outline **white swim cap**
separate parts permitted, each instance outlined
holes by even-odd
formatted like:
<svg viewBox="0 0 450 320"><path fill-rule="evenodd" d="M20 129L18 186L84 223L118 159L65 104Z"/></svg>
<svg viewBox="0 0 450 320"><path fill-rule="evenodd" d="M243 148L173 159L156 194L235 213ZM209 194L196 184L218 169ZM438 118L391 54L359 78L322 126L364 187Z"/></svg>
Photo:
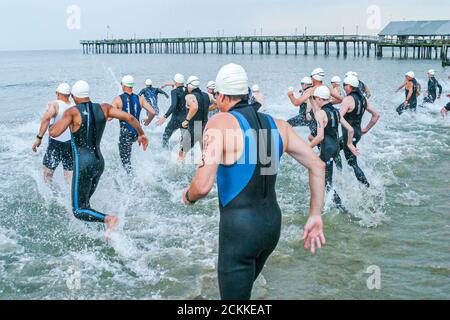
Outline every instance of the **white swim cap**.
<svg viewBox="0 0 450 320"><path fill-rule="evenodd" d="M311 77L314 79L318 81L323 81L325 77L325 73L323 69L321 68L317 68L312 72Z"/></svg>
<svg viewBox="0 0 450 320"><path fill-rule="evenodd" d="M209 81L207 84L207 89L211 89L215 90L216 86L215 82L213 81Z"/></svg>
<svg viewBox="0 0 450 320"><path fill-rule="evenodd" d="M200 86L200 82L199 78L195 76L190 76L188 80L187 85L194 88L199 88Z"/></svg>
<svg viewBox="0 0 450 320"><path fill-rule="evenodd" d="M341 83L341 78L338 76L336 76L331 79L331 83Z"/></svg>
<svg viewBox="0 0 450 320"><path fill-rule="evenodd" d="M181 74L177 74L173 77L175 78L173 79L175 83L179 84L183 84L185 83L185 79L183 75Z"/></svg>
<svg viewBox="0 0 450 320"><path fill-rule="evenodd" d="M69 84L65 83L61 83L58 87L56 91L58 93L65 95L70 95L71 93L71 88Z"/></svg>
<svg viewBox="0 0 450 320"><path fill-rule="evenodd" d="M85 81L80 80L73 85L72 90L72 94L73 96L81 99L86 98L88 98L90 95L90 89L89 84Z"/></svg>
<svg viewBox="0 0 450 320"><path fill-rule="evenodd" d="M131 88L133 88L135 84L134 82L134 78L130 75L127 75L123 77L121 83L124 86Z"/></svg>
<svg viewBox="0 0 450 320"><path fill-rule="evenodd" d="M428 75L429 74L433 76L435 75L435 70L432 69L428 71Z"/></svg>
<svg viewBox="0 0 450 320"><path fill-rule="evenodd" d="M348 71L345 76L345 77L352 76L358 77L358 73L353 71Z"/></svg>
<svg viewBox="0 0 450 320"><path fill-rule="evenodd" d="M145 85L148 86L152 86L153 84L152 80L151 79L147 79L145 82Z"/></svg>
<svg viewBox="0 0 450 320"><path fill-rule="evenodd" d="M406 77L415 78L415 73L411 71L407 72L405 75Z"/></svg>
<svg viewBox="0 0 450 320"><path fill-rule="evenodd" d="M259 92L260 90L259 85L255 84L256 85L253 85L251 89L253 93L254 92Z"/></svg>
<svg viewBox="0 0 450 320"><path fill-rule="evenodd" d="M315 90L313 95L316 97L318 97L324 100L329 100L331 97L331 93L329 88L325 86L320 86Z"/></svg>
<svg viewBox="0 0 450 320"><path fill-rule="evenodd" d="M359 86L359 81L357 77L353 75L349 75L351 76L347 76L344 80L344 84L347 85L349 85L354 88L358 88Z"/></svg>
<svg viewBox="0 0 450 320"><path fill-rule="evenodd" d="M312 81L311 77L305 77L301 80L301 84L303 84L312 85Z"/></svg>
<svg viewBox="0 0 450 320"><path fill-rule="evenodd" d="M249 86L247 73L243 67L239 65L231 63L222 67L218 73L216 80L216 91L225 95L244 95L248 94L248 90Z"/></svg>

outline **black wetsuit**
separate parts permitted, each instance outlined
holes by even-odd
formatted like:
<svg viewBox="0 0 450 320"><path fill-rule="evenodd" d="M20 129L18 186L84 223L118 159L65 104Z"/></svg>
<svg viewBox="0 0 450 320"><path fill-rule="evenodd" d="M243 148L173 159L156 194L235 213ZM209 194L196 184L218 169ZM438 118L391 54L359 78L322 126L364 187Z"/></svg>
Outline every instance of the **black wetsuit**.
<svg viewBox="0 0 450 320"><path fill-rule="evenodd" d="M304 126L309 126L311 121L310 122L307 118L307 104L305 101L299 108L299 114L296 116L286 121L293 127ZM312 87L309 87L304 90L305 91Z"/></svg>
<svg viewBox="0 0 450 320"><path fill-rule="evenodd" d="M438 95L437 96L437 91L439 88L439 97L442 93L442 87L439 83L435 78L436 77L431 77L428 82L428 96L424 98L424 103L434 103Z"/></svg>
<svg viewBox="0 0 450 320"><path fill-rule="evenodd" d="M405 107L403 102L396 110L400 116L405 110L411 109L412 111L416 111L417 107L417 94L419 89L419 85L416 79L412 79L414 80L411 80L413 84L413 92L411 97L408 101L408 103L406 107ZM409 90L405 88L405 94L406 98L407 98L409 94Z"/></svg>
<svg viewBox="0 0 450 320"><path fill-rule="evenodd" d="M122 164L126 172L130 174L132 172L131 161L132 146L138 139L138 132L128 123L124 121L120 121L119 153L121 158ZM139 121L142 108L140 104L139 96L135 94L130 95L125 93L120 96L122 103L122 111L130 114L136 118Z"/></svg>
<svg viewBox="0 0 450 320"><path fill-rule="evenodd" d="M185 119L187 114L186 103L185 99L187 92L185 87L177 87L171 91L171 105L164 117L167 119L172 115L171 119L167 125L165 131L163 135L163 147L167 148L171 137L175 131L182 128L182 124Z"/></svg>
<svg viewBox="0 0 450 320"><path fill-rule="evenodd" d="M74 173L72 183L72 196L73 212L76 218L86 221L93 222L104 222L106 215L97 211L92 209L90 205L90 200L96 189L104 169L104 160L100 148L100 144L106 123L106 118L100 105L89 102L81 104L76 106L80 113L82 121L80 129L76 132L72 134L72 145L74 157Z"/></svg>
<svg viewBox="0 0 450 320"><path fill-rule="evenodd" d="M354 99L355 103L355 107L352 112L348 113L344 115L344 119L352 126L354 130L354 134L353 145L356 147L362 136L361 129L361 125L362 119L367 107L367 101L365 97L359 92L353 92L349 95ZM343 148L345 156L349 165L352 167L359 182L360 182L368 187L371 187L363 171L358 165L357 158L350 150L347 145L348 137L348 133L346 129L342 127L343 136L341 140L341 147Z"/></svg>
<svg viewBox="0 0 450 320"><path fill-rule="evenodd" d="M268 115L256 112L253 106L245 102L241 102L229 112L238 120L245 139L244 152L240 160L231 166L220 165L217 179L220 207L220 214L219 255L218 269L220 292L223 300L250 300L253 285L263 268L266 261L278 244L281 228L281 211L277 201L275 187L280 158L283 150L283 144L274 120ZM259 134L264 128L267 134ZM260 152L260 148L267 149Z"/></svg>
<svg viewBox="0 0 450 320"><path fill-rule="evenodd" d="M182 137L181 146L181 151L188 152L198 142L202 143L203 137L203 132L205 128L208 121L209 105L210 102L209 95L197 88L190 93L195 96L198 103L198 109L194 117L190 120L189 125L187 129L184 133Z"/></svg>
<svg viewBox="0 0 450 320"><path fill-rule="evenodd" d="M450 111L450 101L444 108L448 111Z"/></svg>
<svg viewBox="0 0 450 320"><path fill-rule="evenodd" d="M327 192L329 192L332 190L333 180L333 166L339 154L340 150L339 134L340 114L338 110L330 103L322 107L322 110L326 113L328 121L327 125L324 129L324 138L320 145L320 156L321 160L325 162L326 166L326 178L325 180ZM334 191L333 199L335 204L341 209L345 211L345 209L342 205L341 197Z"/></svg>

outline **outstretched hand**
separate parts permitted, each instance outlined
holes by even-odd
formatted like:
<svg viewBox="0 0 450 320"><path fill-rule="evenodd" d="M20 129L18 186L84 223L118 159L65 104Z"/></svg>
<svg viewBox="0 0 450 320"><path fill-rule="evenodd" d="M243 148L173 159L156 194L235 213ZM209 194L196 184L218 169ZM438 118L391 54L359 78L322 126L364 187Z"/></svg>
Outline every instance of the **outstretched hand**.
<svg viewBox="0 0 450 320"><path fill-rule="evenodd" d="M360 154L359 150L352 144L349 144L348 147L350 151L351 151L354 156L358 157Z"/></svg>
<svg viewBox="0 0 450 320"><path fill-rule="evenodd" d="M147 136L145 134L138 136L138 140L139 146L142 146L143 150L146 151L149 143Z"/></svg>
<svg viewBox="0 0 450 320"><path fill-rule="evenodd" d="M160 126L164 124L166 120L166 119L164 116L162 117L158 120L156 124L158 125L156 126Z"/></svg>
<svg viewBox="0 0 450 320"><path fill-rule="evenodd" d="M316 246L319 249L326 244L326 240L323 231L323 223L322 218L319 214L314 216L310 216L305 226L303 235L302 239L304 242L304 247L306 251L310 250L313 255L315 254Z"/></svg>
<svg viewBox="0 0 450 320"><path fill-rule="evenodd" d="M42 141L40 139L36 139L32 147L33 152L37 152L37 150L40 146Z"/></svg>

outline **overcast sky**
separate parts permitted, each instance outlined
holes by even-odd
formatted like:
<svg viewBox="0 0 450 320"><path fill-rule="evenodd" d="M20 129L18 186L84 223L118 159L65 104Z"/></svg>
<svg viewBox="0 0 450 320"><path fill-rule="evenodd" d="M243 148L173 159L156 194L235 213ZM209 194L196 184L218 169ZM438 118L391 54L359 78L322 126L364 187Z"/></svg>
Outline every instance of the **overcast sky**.
<svg viewBox="0 0 450 320"><path fill-rule="evenodd" d="M375 34L391 20L423 20L450 19L450 0L370 0L301 0L226 0L222 1L202 0L89 0L15 0L13 1L0 1L0 11L2 15L0 22L1 37L0 50L78 49L80 39L95 39L106 38L109 26L109 35L121 38L142 38L159 37L160 32L163 37L186 36L189 31L191 36L215 36L223 32L226 36L247 35L260 34L262 27L264 35L291 35L297 33L304 34L306 25L308 34L342 34L344 26L346 34L355 34L357 24L359 29L359 34ZM71 29L67 27L68 19L72 28L77 20L77 12L66 12L72 5L80 9L80 28Z"/></svg>

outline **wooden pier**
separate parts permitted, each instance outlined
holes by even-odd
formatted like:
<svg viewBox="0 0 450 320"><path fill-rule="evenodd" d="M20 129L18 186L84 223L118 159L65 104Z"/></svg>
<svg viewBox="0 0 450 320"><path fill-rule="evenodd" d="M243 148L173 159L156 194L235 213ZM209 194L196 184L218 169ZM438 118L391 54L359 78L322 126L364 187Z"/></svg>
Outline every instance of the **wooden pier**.
<svg viewBox="0 0 450 320"><path fill-rule="evenodd" d="M317 35L315 36L248 36L226 37L198 37L176 38L130 39L88 40L81 41L83 54L228 54L232 55L239 54L271 54L318 55L321 51L326 57L333 53L337 56L347 56L352 53L356 56L365 56L370 57L372 52L374 56L381 58L384 56L386 49L391 49L393 57L421 59L440 59L444 62L448 60L448 48L450 44L450 40L423 41L415 40L400 41L386 40L375 36L347 35Z"/></svg>

